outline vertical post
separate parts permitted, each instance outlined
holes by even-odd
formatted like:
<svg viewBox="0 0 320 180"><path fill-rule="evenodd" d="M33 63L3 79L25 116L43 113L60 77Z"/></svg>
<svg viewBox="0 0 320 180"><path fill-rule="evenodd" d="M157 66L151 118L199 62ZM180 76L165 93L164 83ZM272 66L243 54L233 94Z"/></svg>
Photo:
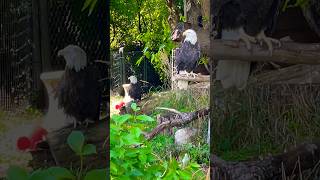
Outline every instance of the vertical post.
<svg viewBox="0 0 320 180"><path fill-rule="evenodd" d="M40 108L44 106L46 102L45 103L44 93L44 89L41 83L40 76L41 71L42 73L41 53L40 31L39 18L39 0L32 0L32 19L33 29L32 27L33 32L33 36L32 57L32 78L34 83L33 84L33 93L37 94L36 99L33 99L36 96L32 96L32 102L30 102Z"/></svg>
<svg viewBox="0 0 320 180"><path fill-rule="evenodd" d="M183 0L184 4L184 16L187 21L187 0Z"/></svg>
<svg viewBox="0 0 320 180"><path fill-rule="evenodd" d="M49 16L48 7L48 0L39 0L39 4L40 20L40 27L41 41L40 39L41 45L41 54L42 64L42 68L44 72L49 71L52 69L51 64L50 47L49 28L49 21L48 14Z"/></svg>

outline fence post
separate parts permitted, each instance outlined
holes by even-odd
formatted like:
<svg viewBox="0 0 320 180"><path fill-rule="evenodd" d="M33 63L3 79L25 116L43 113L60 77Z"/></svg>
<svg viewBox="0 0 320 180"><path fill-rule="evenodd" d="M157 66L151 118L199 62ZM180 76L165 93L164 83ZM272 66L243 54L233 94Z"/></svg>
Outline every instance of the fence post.
<svg viewBox="0 0 320 180"><path fill-rule="evenodd" d="M40 39L41 45L41 54L42 64L42 68L44 72L49 71L53 68L51 66L50 45L49 28L49 24L48 19L49 21L48 14L49 16L48 5L48 0L39 0L39 7L40 27L40 31L41 37L40 35L41 41Z"/></svg>
<svg viewBox="0 0 320 180"><path fill-rule="evenodd" d="M46 103L44 93L44 88L42 84L40 79L40 75L42 71L41 52L40 31L39 16L40 18L39 9L39 0L32 0L32 21L33 27L32 29L33 31L32 59L32 74L33 84L32 89L33 87L33 93L31 99L30 97L31 104L35 105L37 107L41 108L45 107Z"/></svg>

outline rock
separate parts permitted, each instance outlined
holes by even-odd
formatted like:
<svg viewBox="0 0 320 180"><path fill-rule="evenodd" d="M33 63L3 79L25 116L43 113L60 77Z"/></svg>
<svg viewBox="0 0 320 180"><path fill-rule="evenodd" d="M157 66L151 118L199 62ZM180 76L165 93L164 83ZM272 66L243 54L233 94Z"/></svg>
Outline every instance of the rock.
<svg viewBox="0 0 320 180"><path fill-rule="evenodd" d="M180 129L176 131L175 136L175 143L178 145L183 145L188 143L192 143L192 140L196 134L197 130L193 128L182 128L184 129Z"/></svg>

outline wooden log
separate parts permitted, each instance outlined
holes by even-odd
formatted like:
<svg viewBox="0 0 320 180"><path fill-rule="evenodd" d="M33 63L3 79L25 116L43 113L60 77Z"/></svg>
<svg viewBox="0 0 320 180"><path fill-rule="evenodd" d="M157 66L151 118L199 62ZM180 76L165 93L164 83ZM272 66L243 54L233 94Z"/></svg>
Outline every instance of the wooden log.
<svg viewBox="0 0 320 180"><path fill-rule="evenodd" d="M320 66L318 65L295 65L287 67L260 74L250 78L248 85L249 84L307 84L320 83Z"/></svg>
<svg viewBox="0 0 320 180"><path fill-rule="evenodd" d="M266 62L270 61L273 62L277 62L291 64L320 64L320 44L316 43L304 44L300 43L288 42L282 42L282 47L275 47L272 57L266 47L262 47L257 44L252 44L252 50L250 51L247 49L244 43L238 41L220 40L213 40L211 46L212 48L204 50L207 53L216 60L236 60L247 61Z"/></svg>
<svg viewBox="0 0 320 180"><path fill-rule="evenodd" d="M209 114L209 108L205 108L194 112L182 113L175 114L168 116L165 115L158 118L163 118L163 119L159 121L163 122L160 124L150 132L145 134L146 139L150 140L163 131L164 129L169 128L185 125L202 116L205 116Z"/></svg>
<svg viewBox="0 0 320 180"><path fill-rule="evenodd" d="M274 179L280 179L284 176L291 177L295 177L299 176L301 172L315 168L318 164L320 159L320 142L315 142L313 143L304 143L289 151L285 153L273 156L267 157L261 160L257 160L238 162L229 162L225 161L214 155L211 156L211 179L238 180L242 180L257 179L261 180Z"/></svg>
<svg viewBox="0 0 320 180"><path fill-rule="evenodd" d="M106 142L109 133L107 130L107 126L110 121L104 120L100 121L95 123L86 128L87 127L78 127L75 129L84 133L86 139L86 143L94 144L96 146L97 154L87 156L84 160L84 164L88 169L97 168L103 168L107 167L108 163L109 151L109 147L106 146L110 143ZM74 129L73 124L71 127L67 127L53 132L49 133L47 137L47 141L50 147L53 156L55 160L57 165L68 168L72 165L72 167L80 167L80 160L78 156L71 150L67 143L67 138Z"/></svg>
<svg viewBox="0 0 320 180"><path fill-rule="evenodd" d="M171 78L175 81L184 81L199 82L210 82L210 76L208 75L197 75L199 76L192 78L194 77L188 77L184 75L180 75L179 74L175 75Z"/></svg>

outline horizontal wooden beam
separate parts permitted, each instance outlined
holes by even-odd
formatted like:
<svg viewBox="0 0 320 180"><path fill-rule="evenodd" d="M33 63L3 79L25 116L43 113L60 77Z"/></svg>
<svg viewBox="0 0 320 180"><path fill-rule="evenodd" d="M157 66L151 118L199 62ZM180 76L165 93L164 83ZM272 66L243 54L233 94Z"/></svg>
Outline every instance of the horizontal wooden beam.
<svg viewBox="0 0 320 180"><path fill-rule="evenodd" d="M218 40L214 40L209 49L203 49L204 53L209 54L215 60L238 60L245 61L268 62L276 62L292 64L320 64L320 44L316 43L312 43L306 44L291 42L282 42L282 47L275 47L272 57L268 49L264 46L262 47L258 44L252 44L252 50L248 50L243 42L236 41Z"/></svg>
<svg viewBox="0 0 320 180"><path fill-rule="evenodd" d="M186 75L182 75L176 74L178 75L174 75L172 78L172 80L177 81L184 81L199 82L210 82L210 75L199 75L195 77L187 77Z"/></svg>

